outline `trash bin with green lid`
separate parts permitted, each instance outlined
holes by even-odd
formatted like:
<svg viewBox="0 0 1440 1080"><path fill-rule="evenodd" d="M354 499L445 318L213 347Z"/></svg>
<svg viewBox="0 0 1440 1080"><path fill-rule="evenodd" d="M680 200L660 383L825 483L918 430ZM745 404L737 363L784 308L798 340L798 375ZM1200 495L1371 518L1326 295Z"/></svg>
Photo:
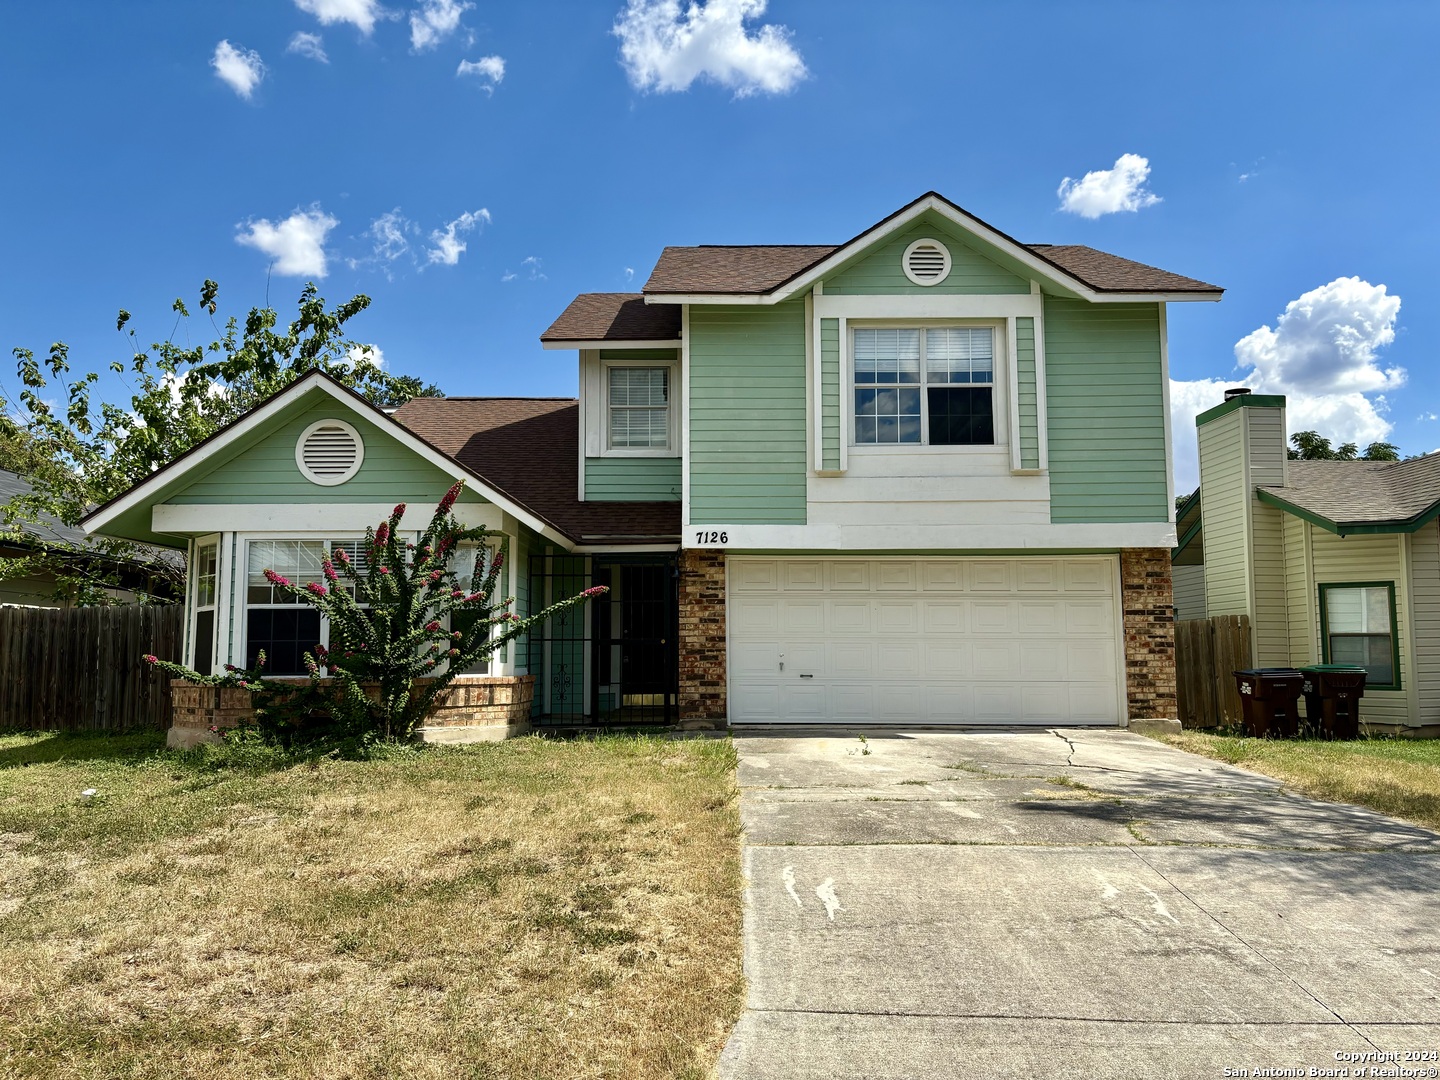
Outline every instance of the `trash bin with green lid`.
<svg viewBox="0 0 1440 1080"><path fill-rule="evenodd" d="M1304 678L1296 668L1260 668L1234 671L1243 711L1244 734L1256 737L1277 737L1294 738L1298 733L1298 700L1302 692Z"/></svg>
<svg viewBox="0 0 1440 1080"><path fill-rule="evenodd" d="M1367 675L1365 668L1354 665L1320 664L1300 668L1303 680L1307 722L1316 734L1328 739L1355 739L1359 737L1359 701L1363 697Z"/></svg>

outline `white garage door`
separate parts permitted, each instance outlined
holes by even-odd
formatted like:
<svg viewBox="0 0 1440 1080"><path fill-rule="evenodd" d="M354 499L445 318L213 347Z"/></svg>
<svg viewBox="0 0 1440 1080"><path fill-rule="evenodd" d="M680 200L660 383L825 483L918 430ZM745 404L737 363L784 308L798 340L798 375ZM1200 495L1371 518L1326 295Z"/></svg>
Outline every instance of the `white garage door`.
<svg viewBox="0 0 1440 1080"><path fill-rule="evenodd" d="M1116 599L1118 566L1116 558L781 559L736 556L729 560L728 605L730 713L734 723L1033 724L1117 724L1122 718L1121 641Z"/></svg>

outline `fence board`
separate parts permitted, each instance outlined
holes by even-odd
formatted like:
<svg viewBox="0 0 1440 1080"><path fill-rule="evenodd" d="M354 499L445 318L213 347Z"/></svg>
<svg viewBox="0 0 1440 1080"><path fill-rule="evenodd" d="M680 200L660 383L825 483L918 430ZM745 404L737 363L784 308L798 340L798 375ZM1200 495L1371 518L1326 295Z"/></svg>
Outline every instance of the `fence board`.
<svg viewBox="0 0 1440 1080"><path fill-rule="evenodd" d="M1206 728L1238 725L1241 721L1241 704L1233 675L1234 671L1252 666L1250 618L1241 614L1182 621L1176 624L1176 655L1178 710L1183 727Z"/></svg>
<svg viewBox="0 0 1440 1080"><path fill-rule="evenodd" d="M178 660L182 613L179 607L126 605L107 608L49 609L0 607L0 729L103 730L164 729L170 726L169 678L143 663L141 656L149 652L168 660Z"/></svg>

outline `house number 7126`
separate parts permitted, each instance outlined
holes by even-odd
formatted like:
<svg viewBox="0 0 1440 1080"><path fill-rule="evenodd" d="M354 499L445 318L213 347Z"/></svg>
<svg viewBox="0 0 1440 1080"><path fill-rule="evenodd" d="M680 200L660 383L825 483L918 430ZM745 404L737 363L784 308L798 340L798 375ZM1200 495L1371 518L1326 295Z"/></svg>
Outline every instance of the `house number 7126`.
<svg viewBox="0 0 1440 1080"><path fill-rule="evenodd" d="M696 543L701 544L728 544L728 533L723 531L696 531Z"/></svg>

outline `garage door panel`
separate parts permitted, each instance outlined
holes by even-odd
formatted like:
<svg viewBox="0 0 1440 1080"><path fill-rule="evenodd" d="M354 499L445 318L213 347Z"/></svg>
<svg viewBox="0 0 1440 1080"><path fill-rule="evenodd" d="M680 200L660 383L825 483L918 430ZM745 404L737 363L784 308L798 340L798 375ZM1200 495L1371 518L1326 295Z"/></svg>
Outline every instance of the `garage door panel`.
<svg viewBox="0 0 1440 1080"><path fill-rule="evenodd" d="M969 605L971 631L978 635L1007 635L1015 632L1017 620L1015 606L1012 601L986 600L973 600Z"/></svg>
<svg viewBox="0 0 1440 1080"><path fill-rule="evenodd" d="M942 681L968 677L972 674L971 643L965 640L946 640L927 639L922 642L924 661L924 670Z"/></svg>
<svg viewBox="0 0 1440 1080"><path fill-rule="evenodd" d="M872 635L874 626L872 602L868 600L836 600L829 603L829 629L836 634Z"/></svg>
<svg viewBox="0 0 1440 1080"><path fill-rule="evenodd" d="M919 680L925 671L922 659L923 647L919 640L908 642L881 642L878 648L877 655L880 671L887 678L905 677Z"/></svg>
<svg viewBox="0 0 1440 1080"><path fill-rule="evenodd" d="M1116 723L1124 715L1114 557L794 559L731 559L729 601L731 716L736 722L821 723L840 721L903 724L1007 724Z"/></svg>
<svg viewBox="0 0 1440 1080"><path fill-rule="evenodd" d="M776 638L780 630L780 617L782 602L778 599L765 599L745 597L736 599L727 605L728 622L732 639L744 641Z"/></svg>
<svg viewBox="0 0 1440 1080"><path fill-rule="evenodd" d="M827 570L831 589L838 592L869 591L871 587L871 564L867 562L846 561L827 563Z"/></svg>
<svg viewBox="0 0 1440 1080"><path fill-rule="evenodd" d="M789 636L815 636L823 633L826 628L826 616L827 603L819 599L789 599L781 605L780 628L783 634Z"/></svg>

